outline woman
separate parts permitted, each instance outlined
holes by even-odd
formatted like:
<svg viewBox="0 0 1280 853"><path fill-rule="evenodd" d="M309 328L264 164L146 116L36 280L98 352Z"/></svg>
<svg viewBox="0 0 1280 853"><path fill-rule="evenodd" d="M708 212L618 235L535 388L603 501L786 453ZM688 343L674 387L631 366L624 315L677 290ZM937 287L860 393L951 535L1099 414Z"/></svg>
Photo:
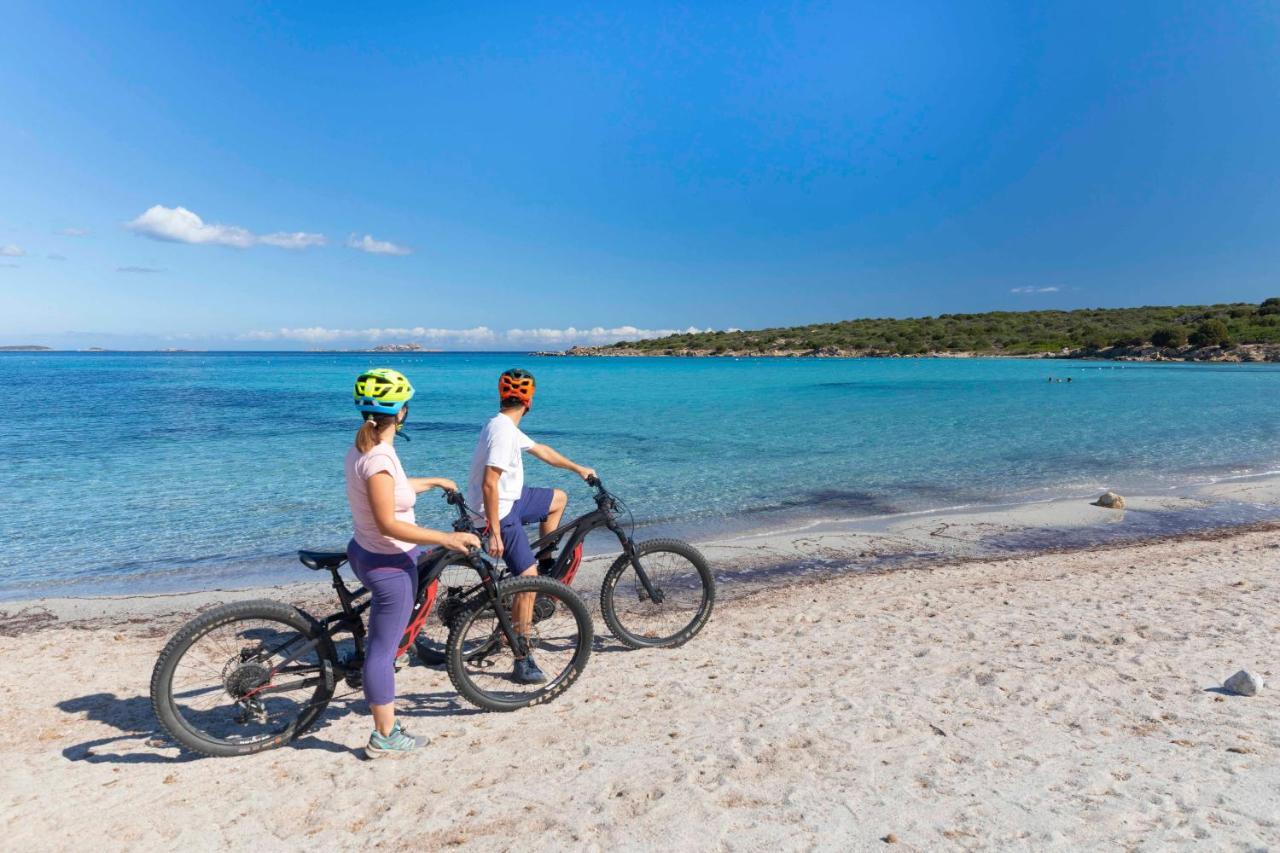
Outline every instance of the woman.
<svg viewBox="0 0 1280 853"><path fill-rule="evenodd" d="M418 586L417 559L422 545L438 545L461 552L480 545L478 537L468 533L446 533L417 526L413 509L417 494L437 487L456 491L456 483L446 478L407 478L394 448L394 439L408 416L408 403L415 393L407 378L397 371L383 368L363 372L355 382L354 402L365 419L345 460L346 487L355 529L346 554L356 574L371 594L366 652L363 670L364 692L375 722L366 749L366 757L401 756L427 743L427 738L410 736L395 718L395 654L412 610Z"/></svg>

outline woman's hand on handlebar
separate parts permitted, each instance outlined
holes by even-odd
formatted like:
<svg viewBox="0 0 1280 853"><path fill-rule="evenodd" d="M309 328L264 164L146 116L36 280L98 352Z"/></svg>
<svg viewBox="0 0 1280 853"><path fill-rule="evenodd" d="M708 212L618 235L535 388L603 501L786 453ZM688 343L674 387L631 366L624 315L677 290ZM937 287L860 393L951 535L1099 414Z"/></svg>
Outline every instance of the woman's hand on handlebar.
<svg viewBox="0 0 1280 853"><path fill-rule="evenodd" d="M416 477L408 479L415 492L419 493L428 491L434 488L439 488L443 490L447 493L457 489L457 484L449 478L427 478Z"/></svg>
<svg viewBox="0 0 1280 853"><path fill-rule="evenodd" d="M471 548L480 548L480 540L478 536L472 533L458 532L446 534L441 544L446 548L453 551L466 554Z"/></svg>

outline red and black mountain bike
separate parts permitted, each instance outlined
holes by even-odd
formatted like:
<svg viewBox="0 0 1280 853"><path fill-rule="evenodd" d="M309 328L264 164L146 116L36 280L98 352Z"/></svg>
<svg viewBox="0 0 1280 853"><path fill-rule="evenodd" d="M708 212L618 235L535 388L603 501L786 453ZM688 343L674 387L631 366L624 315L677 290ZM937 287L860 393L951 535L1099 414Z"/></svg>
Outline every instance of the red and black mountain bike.
<svg viewBox="0 0 1280 853"><path fill-rule="evenodd" d="M636 543L622 521L623 503L606 489L597 476L587 481L594 490L595 508L531 543L536 554L547 554L559 549L556 557L540 560L539 575L568 585L574 582L582 562L584 539L593 531L603 528L615 534L623 551L603 575L600 591L600 613L614 636L628 648L677 647L692 639L709 620L715 600L715 580L703 555L689 543L674 539L657 539ZM451 556L440 576L440 604L419 633L415 648L419 658L430 665L445 662L451 621L472 592L475 577L460 554ZM555 611L553 600L539 596L535 603L534 620L549 618ZM470 509L459 503L460 512L465 515Z"/></svg>

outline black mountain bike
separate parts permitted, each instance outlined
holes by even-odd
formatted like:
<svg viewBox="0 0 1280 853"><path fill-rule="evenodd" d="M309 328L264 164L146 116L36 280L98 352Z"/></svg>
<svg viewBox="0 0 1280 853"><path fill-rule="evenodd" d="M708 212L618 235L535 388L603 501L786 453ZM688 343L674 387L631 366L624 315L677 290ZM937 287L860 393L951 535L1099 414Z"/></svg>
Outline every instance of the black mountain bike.
<svg viewBox="0 0 1280 853"><path fill-rule="evenodd" d="M355 689L361 686L365 632L362 615L370 605L366 588L349 589L339 571L348 558L344 552L299 551L299 558L309 569L329 571L342 609L320 620L294 606L269 599L235 602L213 608L184 625L162 650L153 671L150 690L153 708L164 729L185 748L211 756L244 755L283 745L299 736L319 719L340 681ZM449 569L454 584L462 566L470 573L469 583L450 589L447 638L441 655L455 689L472 704L491 711L509 711L553 700L577 680L590 656L594 632L588 607L570 587L553 579L540 577L501 579L496 562L479 548L464 555L437 547L418 558L419 582L414 609L398 648L400 656L413 644L432 612L442 573ZM516 632L510 613L515 596L535 592L539 610L527 636ZM536 651L539 666L549 677L544 684L518 685L510 678L514 660ZM445 498L460 508L456 530L474 532L460 495L453 491Z"/></svg>
<svg viewBox="0 0 1280 853"><path fill-rule="evenodd" d="M673 539L658 539L635 543L619 519L626 506L606 489L597 476L587 481L595 490L595 509L564 524L532 543L535 554L546 554L559 547L558 557L540 561L539 575L571 585L581 564L584 538L593 531L605 527L617 537L623 551L604 575L600 595L601 614L613 635L628 648L677 647L692 639L709 620L715 600L715 580L703 555L689 543ZM469 571L460 559L446 566L441 576L442 599L435 618L430 619L418 636L415 649L420 659L431 665L445 661L451 616L458 608L454 597L468 595ZM540 597L535 600L535 620L554 614L554 601ZM465 515L470 509L459 504L460 513Z"/></svg>

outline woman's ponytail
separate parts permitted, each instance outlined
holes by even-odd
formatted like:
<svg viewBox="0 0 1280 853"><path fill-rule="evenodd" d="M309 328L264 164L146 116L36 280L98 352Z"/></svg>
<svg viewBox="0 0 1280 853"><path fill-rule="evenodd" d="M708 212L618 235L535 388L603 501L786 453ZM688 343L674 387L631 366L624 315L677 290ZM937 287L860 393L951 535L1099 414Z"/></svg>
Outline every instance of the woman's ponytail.
<svg viewBox="0 0 1280 853"><path fill-rule="evenodd" d="M375 447L380 442L379 433L393 419L385 416L367 416L357 433L355 439L355 447L361 454L366 453Z"/></svg>

